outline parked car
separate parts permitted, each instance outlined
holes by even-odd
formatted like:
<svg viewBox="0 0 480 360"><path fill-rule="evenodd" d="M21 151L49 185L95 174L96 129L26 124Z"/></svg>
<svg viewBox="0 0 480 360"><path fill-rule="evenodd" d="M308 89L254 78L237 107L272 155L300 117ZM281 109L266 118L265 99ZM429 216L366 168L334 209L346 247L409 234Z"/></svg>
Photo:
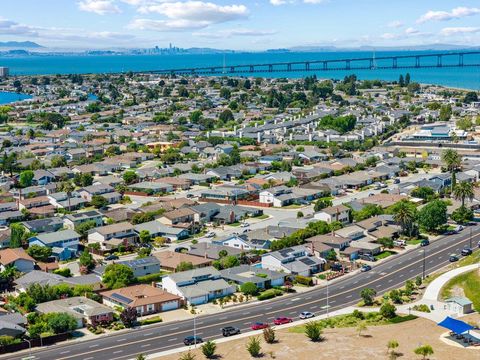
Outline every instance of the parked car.
<svg viewBox="0 0 480 360"><path fill-rule="evenodd" d="M375 262L376 260L373 255L369 254L362 254L361 256L360 254L360 259L363 260Z"/></svg>
<svg viewBox="0 0 480 360"><path fill-rule="evenodd" d="M205 235L205 237L210 238L215 236L216 234L215 232L211 231L207 232Z"/></svg>
<svg viewBox="0 0 480 360"><path fill-rule="evenodd" d="M477 245L480 249L480 240Z"/></svg>
<svg viewBox="0 0 480 360"><path fill-rule="evenodd" d="M421 241L420 244L421 247L428 246L430 244L429 240L425 239Z"/></svg>
<svg viewBox="0 0 480 360"><path fill-rule="evenodd" d="M461 254L462 256L466 256L471 255L473 251L472 250L471 248L467 247L466 247L461 250Z"/></svg>
<svg viewBox="0 0 480 360"><path fill-rule="evenodd" d="M232 326L227 326L222 328L222 334L225 338L226 337L234 335L240 334L240 329Z"/></svg>
<svg viewBox="0 0 480 360"><path fill-rule="evenodd" d="M114 254L110 255L109 255L104 258L104 259L108 261L113 260L117 260L120 258L116 255L112 255Z"/></svg>
<svg viewBox="0 0 480 360"><path fill-rule="evenodd" d="M399 184L400 183L400 179L399 178L395 178L393 181L394 184Z"/></svg>
<svg viewBox="0 0 480 360"><path fill-rule="evenodd" d="M275 325L280 325L289 323L293 322L293 319L291 318L283 317L279 317L273 320Z"/></svg>
<svg viewBox="0 0 480 360"><path fill-rule="evenodd" d="M366 272L371 270L373 268L369 265L366 264L361 267L361 272Z"/></svg>
<svg viewBox="0 0 480 360"><path fill-rule="evenodd" d="M401 247L405 247L406 245L406 241L404 240L394 240L393 242L394 246Z"/></svg>
<svg viewBox="0 0 480 360"><path fill-rule="evenodd" d="M244 224L243 222L240 226L244 228L247 227L251 226L249 224L244 222Z"/></svg>
<svg viewBox="0 0 480 360"><path fill-rule="evenodd" d="M258 330L266 328L269 326L268 323L258 322L256 322L252 324L251 327L252 330Z"/></svg>
<svg viewBox="0 0 480 360"><path fill-rule="evenodd" d="M307 311L300 313L300 319L307 319L315 317L315 314L311 312Z"/></svg>
<svg viewBox="0 0 480 360"><path fill-rule="evenodd" d="M449 261L451 262L455 262L459 260L459 259L458 255L454 254L451 254L449 257Z"/></svg>
<svg viewBox="0 0 480 360"><path fill-rule="evenodd" d="M335 263L331 265L330 269L333 271L342 271L343 269L343 265L340 263Z"/></svg>
<svg viewBox="0 0 480 360"><path fill-rule="evenodd" d="M186 198L191 198L195 197L195 195L191 193L188 193L186 196Z"/></svg>
<svg viewBox="0 0 480 360"><path fill-rule="evenodd" d="M202 343L203 341L203 339L201 337L197 336L188 336L184 338L184 341L183 341L186 346L194 345L195 344Z"/></svg>

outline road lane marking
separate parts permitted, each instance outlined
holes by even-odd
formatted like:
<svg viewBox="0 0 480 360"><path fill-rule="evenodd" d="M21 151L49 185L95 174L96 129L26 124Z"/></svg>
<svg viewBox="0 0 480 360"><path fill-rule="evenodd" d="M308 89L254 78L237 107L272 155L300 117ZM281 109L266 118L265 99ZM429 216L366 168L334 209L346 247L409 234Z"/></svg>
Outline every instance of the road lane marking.
<svg viewBox="0 0 480 360"><path fill-rule="evenodd" d="M112 353L115 354L122 353L123 351L124 350L119 350Z"/></svg>
<svg viewBox="0 0 480 360"><path fill-rule="evenodd" d="M177 339L178 338L174 338L166 340L169 342L176 341Z"/></svg>
<svg viewBox="0 0 480 360"><path fill-rule="evenodd" d="M143 348L151 346L153 344L145 344L143 345L139 346L142 348Z"/></svg>
<svg viewBox="0 0 480 360"><path fill-rule="evenodd" d="M59 353L61 354L66 354L70 352L70 350L65 351Z"/></svg>
<svg viewBox="0 0 480 360"><path fill-rule="evenodd" d="M100 345L98 344L94 344L88 347L91 348L97 347Z"/></svg>
<svg viewBox="0 0 480 360"><path fill-rule="evenodd" d="M116 340L117 342L121 342L127 340L126 338L124 338Z"/></svg>

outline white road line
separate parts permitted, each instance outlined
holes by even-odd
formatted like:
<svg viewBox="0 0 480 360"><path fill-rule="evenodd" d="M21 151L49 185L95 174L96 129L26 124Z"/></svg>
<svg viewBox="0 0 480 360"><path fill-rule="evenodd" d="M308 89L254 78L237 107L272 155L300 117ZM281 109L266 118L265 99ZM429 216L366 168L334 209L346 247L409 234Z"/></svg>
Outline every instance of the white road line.
<svg viewBox="0 0 480 360"><path fill-rule="evenodd" d="M308 297L304 298L307 300L309 300L313 298L310 296Z"/></svg>
<svg viewBox="0 0 480 360"><path fill-rule="evenodd" d="M330 304L334 304L336 301L337 300L333 300L329 301Z"/></svg>
<svg viewBox="0 0 480 360"><path fill-rule="evenodd" d="M100 344L95 344L88 347L91 348L98 347L99 345Z"/></svg>
<svg viewBox="0 0 480 360"><path fill-rule="evenodd" d="M142 348L143 348L151 346L153 344L145 344L143 345L139 346Z"/></svg>
<svg viewBox="0 0 480 360"><path fill-rule="evenodd" d="M174 330L178 330L179 328L180 327L176 327L169 329L173 331ZM220 318L220 320L225 320L226 318L227 317L223 318Z"/></svg>
<svg viewBox="0 0 480 360"><path fill-rule="evenodd" d="M70 352L69 350L67 351L60 352L60 354L66 354Z"/></svg>
<svg viewBox="0 0 480 360"><path fill-rule="evenodd" d="M148 333L144 334L144 336L150 336L154 334L152 333Z"/></svg>
<svg viewBox="0 0 480 360"><path fill-rule="evenodd" d="M115 354L122 353L123 351L124 350L119 350L112 353Z"/></svg>
<svg viewBox="0 0 480 360"><path fill-rule="evenodd" d="M84 360L91 360L94 358L92 357L87 357L89 358L84 358Z"/></svg>
<svg viewBox="0 0 480 360"><path fill-rule="evenodd" d="M122 342L128 339L125 338L120 339L116 340L118 342Z"/></svg>
<svg viewBox="0 0 480 360"><path fill-rule="evenodd" d="M347 298L347 299L352 297L354 295L349 295L345 297Z"/></svg>
<svg viewBox="0 0 480 360"><path fill-rule="evenodd" d="M390 279L389 278L388 283L390 283L394 280L392 279Z"/></svg>
<svg viewBox="0 0 480 360"><path fill-rule="evenodd" d="M178 338L173 338L166 341L170 342L178 340L176 339Z"/></svg>
<svg viewBox="0 0 480 360"><path fill-rule="evenodd" d="M244 322L243 325L247 325L252 323L250 321L249 320L248 322Z"/></svg>

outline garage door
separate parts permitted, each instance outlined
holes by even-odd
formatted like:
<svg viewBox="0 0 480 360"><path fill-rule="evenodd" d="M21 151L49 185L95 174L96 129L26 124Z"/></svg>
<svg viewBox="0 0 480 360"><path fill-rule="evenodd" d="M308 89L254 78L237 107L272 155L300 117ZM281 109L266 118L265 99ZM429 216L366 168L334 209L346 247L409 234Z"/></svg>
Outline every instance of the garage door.
<svg viewBox="0 0 480 360"><path fill-rule="evenodd" d="M173 310L178 308L178 302L176 301L169 301L171 302L166 302L162 304L162 311L164 311Z"/></svg>

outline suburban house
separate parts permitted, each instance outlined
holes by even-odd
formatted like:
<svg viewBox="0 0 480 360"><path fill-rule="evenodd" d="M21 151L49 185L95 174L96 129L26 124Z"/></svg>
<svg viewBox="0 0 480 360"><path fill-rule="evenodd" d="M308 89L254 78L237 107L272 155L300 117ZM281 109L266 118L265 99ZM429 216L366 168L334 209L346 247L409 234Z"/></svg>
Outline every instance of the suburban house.
<svg viewBox="0 0 480 360"><path fill-rule="evenodd" d="M83 198L77 195L75 196L70 196L65 192L59 192L57 193L49 194L48 197L50 200L50 204L54 206L55 208L60 209L64 209L72 211L73 210L77 210L83 207L87 204L87 201Z"/></svg>
<svg viewBox="0 0 480 360"><path fill-rule="evenodd" d="M95 325L101 323L110 323L113 319L114 310L107 306L82 296L79 296L56 300L38 304L35 311L41 314L58 313L67 313L73 316L77 321L77 328L83 328L86 324Z"/></svg>
<svg viewBox="0 0 480 360"><path fill-rule="evenodd" d="M148 231L152 238L159 237L164 237L172 241L180 240L186 238L190 235L190 230L178 227L168 226L163 224L158 220L154 220L152 221L134 225L134 229L138 234L142 231Z"/></svg>
<svg viewBox="0 0 480 360"><path fill-rule="evenodd" d="M139 316L147 315L177 309L182 305L182 300L180 296L174 295L154 286L143 284L130 286L104 292L100 293L103 299L103 304L113 308L119 306L123 308L135 308Z"/></svg>
<svg viewBox="0 0 480 360"><path fill-rule="evenodd" d="M242 251L257 250L262 250L269 249L271 242L270 240L258 240L260 239L253 240L249 240L247 235L241 235L233 234L217 239L213 240L212 243L241 249Z"/></svg>
<svg viewBox="0 0 480 360"><path fill-rule="evenodd" d="M92 286L94 291L101 289L101 278L94 274L90 274L72 277L66 277L56 274L37 270L33 270L18 278L14 281L16 293L23 292L33 284L48 285L52 286L62 284L67 284L71 286L80 285L88 285Z"/></svg>
<svg viewBox="0 0 480 360"><path fill-rule="evenodd" d="M196 243L198 244L193 244L188 247L190 248L187 252L188 254L208 259L216 260L220 259L220 252L226 252L227 255L236 255L234 256L240 255L243 251L239 249L232 247L225 246L212 243Z"/></svg>
<svg viewBox="0 0 480 360"><path fill-rule="evenodd" d="M69 229L55 232L38 234L34 236L29 239L29 246L35 245L46 246L52 248L52 254L60 260L66 260L71 258L77 254L79 245L80 235L73 230Z"/></svg>
<svg viewBox="0 0 480 360"><path fill-rule="evenodd" d="M120 223L107 225L95 228L89 231L88 236L88 243L100 243L103 247L112 248L116 248L120 245L124 245L133 244L137 238L137 234L134 229L133 225L127 222Z"/></svg>
<svg viewBox="0 0 480 360"><path fill-rule="evenodd" d="M296 246L264 254L261 257L261 264L263 269L268 269L288 273L295 275L310 276L321 271L326 261L322 258L318 258L314 256L310 249L303 245L298 245Z"/></svg>
<svg viewBox="0 0 480 360"><path fill-rule="evenodd" d="M314 218L318 220L322 220L328 223L336 222L337 221L343 223L341 224L346 224L350 222L350 209L344 205L335 205L337 206L332 206L325 208L314 214Z"/></svg>
<svg viewBox="0 0 480 360"><path fill-rule="evenodd" d="M89 202L91 201L93 196L96 195L102 195L115 192L114 188L108 185L100 184L96 184L98 185L93 185L87 186L77 191L79 195L87 201Z"/></svg>
<svg viewBox="0 0 480 360"><path fill-rule="evenodd" d="M182 263L190 263L195 268L204 267L212 265L212 260L207 258L201 257L179 252L169 251L160 251L162 252L157 252L153 255L160 261L160 266L162 270L170 271L175 272L178 266Z"/></svg>
<svg viewBox="0 0 480 360"><path fill-rule="evenodd" d="M125 265L131 268L133 272L135 277L139 277L147 275L159 273L160 271L160 262L156 257L152 256L147 257L138 259L122 261L119 261L116 263Z"/></svg>
<svg viewBox="0 0 480 360"><path fill-rule="evenodd" d="M26 332L26 328L27 320L24 316L19 313L14 313L6 312L3 308L0 312L0 336L5 336L18 337L22 335Z"/></svg>
<svg viewBox="0 0 480 360"><path fill-rule="evenodd" d="M286 275L284 272L280 272L248 265L242 265L226 269L220 271L222 278L229 282L233 282L240 286L247 282L252 282L260 289L266 289L277 286L283 286Z"/></svg>
<svg viewBox="0 0 480 360"><path fill-rule="evenodd" d="M213 267L205 267L171 274L163 278L162 283L163 289L173 294L180 296L188 303L192 305L198 305L207 303L211 300L224 297L233 294L235 290L235 287L228 284L221 276L220 272Z"/></svg>
<svg viewBox="0 0 480 360"><path fill-rule="evenodd" d="M65 227L72 229L83 223L91 221L95 222L95 226L98 227L103 225L103 214L96 210L90 210L88 211L80 212L71 214L67 214L63 219L63 224L64 222Z"/></svg>
<svg viewBox="0 0 480 360"><path fill-rule="evenodd" d="M32 233L55 232L63 228L63 222L61 218L57 217L52 217L50 218L46 218L38 219L27 221L22 222L22 224L28 231Z"/></svg>
<svg viewBox="0 0 480 360"><path fill-rule="evenodd" d="M9 248L0 250L0 270L4 271L6 267L10 266L14 266L19 272L26 273L34 270L35 262L33 258L29 256L23 248L16 248L14 249Z"/></svg>
<svg viewBox="0 0 480 360"><path fill-rule="evenodd" d="M176 209L165 213L157 220L164 224L171 226L179 224L185 224L189 226L194 222L194 218L197 213L189 208L179 208L181 209Z"/></svg>

